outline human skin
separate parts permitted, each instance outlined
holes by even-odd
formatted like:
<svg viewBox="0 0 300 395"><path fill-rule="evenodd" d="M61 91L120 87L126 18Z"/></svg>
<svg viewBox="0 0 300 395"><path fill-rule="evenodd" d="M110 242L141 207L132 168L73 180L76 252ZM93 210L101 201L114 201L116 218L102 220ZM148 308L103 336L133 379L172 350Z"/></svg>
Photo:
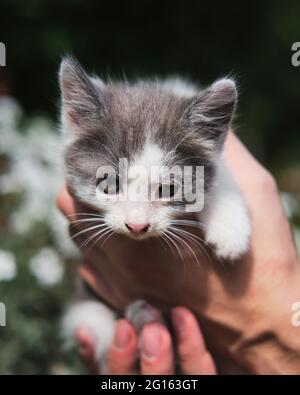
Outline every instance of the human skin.
<svg viewBox="0 0 300 395"><path fill-rule="evenodd" d="M228 372L244 372L258 374L300 374L300 329L291 324L292 304L300 300L300 269L294 243L289 224L284 214L274 179L255 159L233 133L229 133L224 150L225 160L245 197L251 221L252 231L249 252L237 262L220 262L210 253L197 251L198 265L187 252L183 264L178 257L172 256L152 241L139 242L131 241L125 236L111 237L102 247L101 243L84 251L85 260L80 269L81 276L106 300L117 308L123 308L133 300L142 297L162 308L180 306L186 306L199 320L207 346L221 371ZM66 216L80 211L85 211L64 188L58 198L58 205ZM194 232L200 238L201 234Z"/></svg>
<svg viewBox="0 0 300 395"><path fill-rule="evenodd" d="M121 319L117 321L115 334L113 343L108 354L107 374L142 374L149 375L154 374L159 375L174 374L175 370L174 361L174 354L172 340L169 332L167 328L161 324L157 323L151 323L144 326L139 338L140 352L139 364L137 362L138 336L130 323L126 319ZM187 309L183 307L172 308L172 321L175 332L177 355L181 372L185 374L201 374L212 375L216 374L216 368L211 355L207 350L197 321L193 314ZM79 345L80 354L86 363L90 372L95 374L99 373L98 365L94 358L94 350L93 337L87 332L86 328L79 328L76 335Z"/></svg>

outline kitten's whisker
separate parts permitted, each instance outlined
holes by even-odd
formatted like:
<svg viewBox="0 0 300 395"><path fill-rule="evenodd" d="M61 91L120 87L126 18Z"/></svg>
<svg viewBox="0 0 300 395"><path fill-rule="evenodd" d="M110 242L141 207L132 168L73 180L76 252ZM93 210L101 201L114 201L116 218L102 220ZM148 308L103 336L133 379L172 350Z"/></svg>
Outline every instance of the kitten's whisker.
<svg viewBox="0 0 300 395"><path fill-rule="evenodd" d="M203 246L197 242L197 241L192 238L190 238L187 234L179 233L179 235L187 242L188 246L190 242L192 246L195 247L196 251L196 252L195 251L193 247L192 249L195 254L196 254L197 258L196 260L196 264L199 264L199 258L197 254L195 253L198 251L199 249L201 253L204 250Z"/></svg>
<svg viewBox="0 0 300 395"><path fill-rule="evenodd" d="M158 232L160 233L160 237L158 237L159 242L161 240L165 243L162 243L163 248L170 250L171 250L171 253L173 253L172 247L169 243L169 242L165 237L165 236L162 231ZM163 244L166 243L167 245L167 247Z"/></svg>
<svg viewBox="0 0 300 395"><path fill-rule="evenodd" d="M98 218L98 217L102 218L105 216L102 214L86 213L73 213L75 214L71 214L66 216L67 218L71 217L82 216L93 216Z"/></svg>
<svg viewBox="0 0 300 395"><path fill-rule="evenodd" d="M63 248L66 244L67 243L71 241L74 241L75 238L86 232L91 231L100 227L102 227L106 224L100 224L93 226L82 230L71 236L66 239L58 250L58 254L59 253L61 252Z"/></svg>
<svg viewBox="0 0 300 395"><path fill-rule="evenodd" d="M201 244L203 243L205 245L213 252L214 252L213 248L202 238L201 237L190 232L184 231L190 234L191 236L200 240ZM184 230L182 229L181 229L182 231Z"/></svg>
<svg viewBox="0 0 300 395"><path fill-rule="evenodd" d="M90 236L81 244L80 248L86 247L88 244L90 242L96 237L101 234L107 230L107 226L103 229L101 229Z"/></svg>
<svg viewBox="0 0 300 395"><path fill-rule="evenodd" d="M196 261L197 264L199 264L198 258L197 257L194 251L189 245L183 238L181 235L181 239L178 234L173 233L173 236L177 238L179 239L177 240L181 240L182 243L187 247L194 257ZM171 232L170 230L169 232Z"/></svg>
<svg viewBox="0 0 300 395"><path fill-rule="evenodd" d="M174 245L182 261L184 261L183 255L182 254L177 245L170 235L166 234L169 233L167 229L165 232L164 230L164 234L167 239Z"/></svg>
<svg viewBox="0 0 300 395"><path fill-rule="evenodd" d="M103 229L99 229L101 230L97 232L90 236L86 242L84 246L87 246L89 242L96 238L96 240L92 243L88 249L91 249L96 244L98 240L98 236L100 236L100 238L99 239L106 234L107 230L113 229L112 226L108 225L105 225L107 226Z"/></svg>
<svg viewBox="0 0 300 395"><path fill-rule="evenodd" d="M103 237L111 232L112 232L112 228L110 227L107 229L102 233L100 235L96 240L91 247L91 248L99 242ZM101 244L101 248L103 245L103 241Z"/></svg>
<svg viewBox="0 0 300 395"><path fill-rule="evenodd" d="M160 234L162 238L165 242L169 248L172 254L174 255L174 252L173 247L170 243L165 234L164 231L160 231Z"/></svg>
<svg viewBox="0 0 300 395"><path fill-rule="evenodd" d="M117 233L117 230L115 230L111 229L111 233L109 234L108 235L103 241L101 244L103 247L104 245L104 243L108 241L113 235Z"/></svg>
<svg viewBox="0 0 300 395"><path fill-rule="evenodd" d="M173 230L175 230L183 235L191 242L193 242L193 244L199 247L202 253L203 252L205 254L209 262L212 263L212 262L211 258L209 254L206 250L204 246L204 245L208 247L213 252L214 252L211 246L204 240L198 236L192 233L179 228L174 228L173 226Z"/></svg>
<svg viewBox="0 0 300 395"><path fill-rule="evenodd" d="M178 231L178 229L176 229L172 228L175 234L177 233L175 232L180 233L178 235L179 238L180 236L183 240L187 240L187 242L188 242L195 246L198 250L199 247L201 251L202 250L202 246L198 244L194 240L189 238L186 234L179 232ZM196 261L197 265L199 263L197 257ZM193 253L194 257L196 255ZM194 252L194 250L192 251Z"/></svg>
<svg viewBox="0 0 300 395"><path fill-rule="evenodd" d="M202 244L204 244L211 248L202 238L198 236L191 232L185 231L187 230L182 229L177 226L173 227L171 226L172 229L177 231L178 232L185 234L194 239L196 239L200 246L203 247Z"/></svg>
<svg viewBox="0 0 300 395"><path fill-rule="evenodd" d="M180 257L183 264L184 270L185 273L186 271L186 264L183 256L181 252L177 246L177 245L173 239L171 238L175 236L174 235L172 232L168 232L169 234L170 239L175 245ZM179 242L181 241L180 239Z"/></svg>
<svg viewBox="0 0 300 395"><path fill-rule="evenodd" d="M82 230L71 236L70 239L72 240L76 237L82 234L93 230L104 226L108 226L105 224L100 224L93 226Z"/></svg>
<svg viewBox="0 0 300 395"><path fill-rule="evenodd" d="M98 222L102 223L103 221L103 219L101 218L90 218L86 219L80 219L68 222L71 224L79 224L87 222Z"/></svg>

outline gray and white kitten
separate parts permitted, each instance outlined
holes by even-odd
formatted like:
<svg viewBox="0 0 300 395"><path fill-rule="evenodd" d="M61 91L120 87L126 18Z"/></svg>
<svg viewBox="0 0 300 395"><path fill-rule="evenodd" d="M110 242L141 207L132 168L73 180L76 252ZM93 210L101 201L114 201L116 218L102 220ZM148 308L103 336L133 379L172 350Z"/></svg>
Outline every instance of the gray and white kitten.
<svg viewBox="0 0 300 395"><path fill-rule="evenodd" d="M108 228L136 239L136 244L142 238L165 235L177 218L184 218L184 208L189 202L155 201L117 200L114 195L122 194L120 184L110 196L96 192L97 178L97 169L101 166L117 165L118 157L127 158L129 163L128 173L129 177L128 189L137 187L130 169L141 165L150 172L150 168L166 169L172 165L204 166L204 208L196 215L203 229L205 241L214 248L217 257L228 260L235 260L247 251L250 232L250 223L243 198L222 157L222 151L236 105L237 95L235 84L231 79L220 79L203 91L180 80L125 82L104 82L100 79L88 76L73 58L65 58L62 62L59 75L62 95L62 127L65 140L65 164L67 184L75 196L101 214L101 220ZM96 339L96 355L100 362L111 343L114 330L115 314L105 305L95 301L84 300L72 306L64 319L65 332L72 335L79 326L87 326ZM146 322L150 319L153 311L142 302L132 304L127 311L129 318L140 316L140 321ZM148 183L150 177L138 181Z"/></svg>

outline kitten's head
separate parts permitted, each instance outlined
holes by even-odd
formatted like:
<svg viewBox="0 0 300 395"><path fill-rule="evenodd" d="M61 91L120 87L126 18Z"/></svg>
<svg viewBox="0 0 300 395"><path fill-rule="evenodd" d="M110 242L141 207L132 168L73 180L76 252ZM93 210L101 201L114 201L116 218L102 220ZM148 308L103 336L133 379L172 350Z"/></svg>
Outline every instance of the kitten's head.
<svg viewBox="0 0 300 395"><path fill-rule="evenodd" d="M77 62L70 58L64 58L60 70L60 85L62 93L62 126L66 144L65 158L67 182L69 187L78 199L91 206L102 215L103 221L109 228L139 238L167 232L170 226L178 224L178 218L186 211L197 211L190 208L203 206L195 204L195 200L203 202L204 193L210 190L213 180L217 162L233 115L237 95L234 82L229 79L219 80L207 89L194 94L176 92L178 86L157 82L121 83L103 82L99 79L88 76Z"/></svg>

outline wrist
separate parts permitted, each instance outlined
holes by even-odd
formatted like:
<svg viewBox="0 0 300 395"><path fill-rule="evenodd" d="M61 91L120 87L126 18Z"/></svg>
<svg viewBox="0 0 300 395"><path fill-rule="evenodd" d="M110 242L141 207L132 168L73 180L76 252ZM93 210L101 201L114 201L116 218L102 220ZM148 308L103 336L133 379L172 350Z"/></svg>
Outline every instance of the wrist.
<svg viewBox="0 0 300 395"><path fill-rule="evenodd" d="M272 281L272 286L261 299L260 304L259 314L250 326L249 330L246 330L238 346L238 355L241 355L245 366L249 369L251 373L260 374L300 374L300 326L293 325L292 317L294 313L292 307L295 302L300 302L300 268L298 264L289 267L287 271L281 271L282 276L281 281Z"/></svg>

